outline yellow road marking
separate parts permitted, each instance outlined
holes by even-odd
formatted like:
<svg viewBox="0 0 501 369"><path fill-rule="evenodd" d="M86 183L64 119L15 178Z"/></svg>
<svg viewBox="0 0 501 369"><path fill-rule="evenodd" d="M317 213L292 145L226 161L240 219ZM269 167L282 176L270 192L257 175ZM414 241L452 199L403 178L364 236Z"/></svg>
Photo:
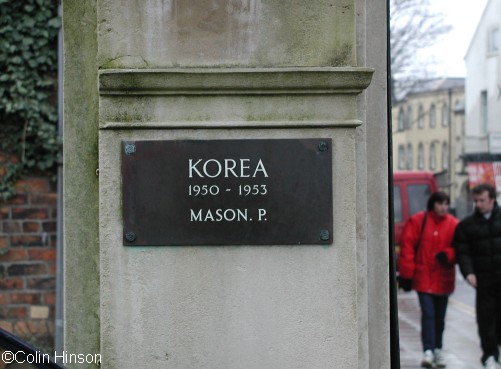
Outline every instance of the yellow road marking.
<svg viewBox="0 0 501 369"><path fill-rule="evenodd" d="M449 298L449 303L451 304L459 310L473 317L475 317L475 308L471 306L457 300L453 298Z"/></svg>

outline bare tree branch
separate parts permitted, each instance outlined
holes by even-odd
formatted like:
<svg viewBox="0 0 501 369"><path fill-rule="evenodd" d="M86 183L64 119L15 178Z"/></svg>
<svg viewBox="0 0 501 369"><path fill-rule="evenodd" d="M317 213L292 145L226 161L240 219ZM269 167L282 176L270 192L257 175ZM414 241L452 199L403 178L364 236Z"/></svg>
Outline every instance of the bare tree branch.
<svg viewBox="0 0 501 369"><path fill-rule="evenodd" d="M444 24L444 16L440 13L432 12L429 0L390 0L390 38L392 81L392 92L394 98L405 91L410 87L414 86L417 81L429 78L431 75L429 67L433 64L433 60L418 60L418 52L435 44L440 37L450 31L451 26Z"/></svg>

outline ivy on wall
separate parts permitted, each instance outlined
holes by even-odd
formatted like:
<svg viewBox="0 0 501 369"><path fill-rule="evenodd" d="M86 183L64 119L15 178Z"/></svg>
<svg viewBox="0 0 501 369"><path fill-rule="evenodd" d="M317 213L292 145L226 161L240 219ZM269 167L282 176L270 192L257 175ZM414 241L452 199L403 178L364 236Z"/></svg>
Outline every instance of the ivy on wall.
<svg viewBox="0 0 501 369"><path fill-rule="evenodd" d="M54 174L59 156L60 142L57 136L57 37L61 22L57 14L59 1L55 0L0 0L0 151L9 155L14 159L6 163L0 177L0 199L6 199L14 194L14 183L28 173L35 171Z"/></svg>

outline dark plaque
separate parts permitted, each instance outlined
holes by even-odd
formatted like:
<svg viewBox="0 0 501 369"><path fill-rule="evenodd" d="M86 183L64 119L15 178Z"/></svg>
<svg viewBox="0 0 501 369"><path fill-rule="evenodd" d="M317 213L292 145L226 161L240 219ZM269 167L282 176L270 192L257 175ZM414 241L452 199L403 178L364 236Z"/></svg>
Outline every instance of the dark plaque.
<svg viewBox="0 0 501 369"><path fill-rule="evenodd" d="M123 244L132 246L187 245L257 245L332 244L332 160L331 139L319 139L205 140L149 141L122 142L123 219L124 225Z"/></svg>

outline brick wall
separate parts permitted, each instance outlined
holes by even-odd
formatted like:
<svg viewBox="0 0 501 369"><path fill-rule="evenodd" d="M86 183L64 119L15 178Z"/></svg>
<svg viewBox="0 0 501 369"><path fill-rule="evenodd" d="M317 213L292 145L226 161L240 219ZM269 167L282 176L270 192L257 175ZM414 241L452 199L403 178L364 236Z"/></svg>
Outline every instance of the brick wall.
<svg viewBox="0 0 501 369"><path fill-rule="evenodd" d="M16 184L17 195L7 201L0 201L0 327L16 334L40 348L53 349L53 343L55 307L56 243L56 212L57 200L56 185L47 177L27 177Z"/></svg>

